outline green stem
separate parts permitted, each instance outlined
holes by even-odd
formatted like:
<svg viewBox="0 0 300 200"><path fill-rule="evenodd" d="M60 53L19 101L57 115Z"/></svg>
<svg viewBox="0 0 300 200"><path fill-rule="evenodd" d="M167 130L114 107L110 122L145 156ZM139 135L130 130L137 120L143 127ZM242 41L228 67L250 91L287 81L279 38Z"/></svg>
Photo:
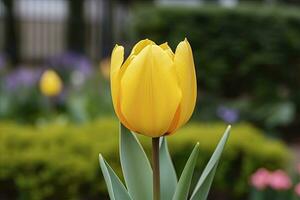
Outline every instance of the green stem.
<svg viewBox="0 0 300 200"><path fill-rule="evenodd" d="M159 160L159 137L155 138L152 138L152 152L153 176L153 200L160 200L160 177Z"/></svg>

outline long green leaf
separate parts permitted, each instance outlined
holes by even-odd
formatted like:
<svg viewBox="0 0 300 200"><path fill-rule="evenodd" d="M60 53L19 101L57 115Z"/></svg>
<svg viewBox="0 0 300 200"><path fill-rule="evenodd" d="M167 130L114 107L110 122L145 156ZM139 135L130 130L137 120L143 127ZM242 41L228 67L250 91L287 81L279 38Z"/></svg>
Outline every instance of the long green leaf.
<svg viewBox="0 0 300 200"><path fill-rule="evenodd" d="M120 128L120 156L122 169L127 188L131 197L135 200L152 200L152 187L153 189L152 182L153 178L152 177L152 169L148 159L143 149L136 136L132 133L125 127L121 123Z"/></svg>
<svg viewBox="0 0 300 200"><path fill-rule="evenodd" d="M230 133L231 126L228 126L224 134L216 148L210 160L204 170L193 192L190 200L206 200L212 183L220 158Z"/></svg>
<svg viewBox="0 0 300 200"><path fill-rule="evenodd" d="M160 183L161 199L164 200L172 200L173 195L174 195L177 184L177 177L169 152L166 138L162 137L160 141L160 149L159 153L160 161Z"/></svg>
<svg viewBox="0 0 300 200"><path fill-rule="evenodd" d="M99 154L99 160L103 175L108 189L109 195L111 200L132 200L126 189L120 180L109 165L104 159L101 154L100 156Z"/></svg>
<svg viewBox="0 0 300 200"><path fill-rule="evenodd" d="M173 200L186 200L188 196L190 186L194 170L196 164L199 151L199 143L197 143L192 152L185 166L178 183L176 188L175 193L173 197Z"/></svg>

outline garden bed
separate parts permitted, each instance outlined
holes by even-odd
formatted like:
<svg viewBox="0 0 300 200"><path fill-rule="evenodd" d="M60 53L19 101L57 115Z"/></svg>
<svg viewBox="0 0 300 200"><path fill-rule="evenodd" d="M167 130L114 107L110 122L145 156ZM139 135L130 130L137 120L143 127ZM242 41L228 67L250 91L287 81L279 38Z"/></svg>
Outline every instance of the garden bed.
<svg viewBox="0 0 300 200"><path fill-rule="evenodd" d="M0 163L0 197L5 196L9 199L28 199L32 200L47 199L97 199L106 193L105 184L99 168L98 155L100 151L120 176L121 170L117 154L118 148L118 124L116 119L101 119L81 125L69 124L50 124L41 126L19 125L14 123L0 122L0 146L1 150ZM248 178L257 168L264 166L270 169L285 168L291 157L290 152L286 146L279 141L266 138L261 131L248 124L235 124L233 129L215 178L212 194L219 194L225 191L228 198L233 199L246 195L248 191ZM200 153L196 173L200 174L226 127L224 123L190 123L173 136L168 138L171 153L177 172L181 172L193 145L196 141L200 141ZM148 138L141 137L147 152L150 150L150 142Z"/></svg>

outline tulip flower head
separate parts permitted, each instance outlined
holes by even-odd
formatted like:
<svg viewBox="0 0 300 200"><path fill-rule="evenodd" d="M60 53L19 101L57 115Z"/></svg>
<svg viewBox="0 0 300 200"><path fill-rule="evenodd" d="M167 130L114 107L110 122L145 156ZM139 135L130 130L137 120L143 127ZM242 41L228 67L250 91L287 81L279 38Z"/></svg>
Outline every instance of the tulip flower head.
<svg viewBox="0 0 300 200"><path fill-rule="evenodd" d="M132 131L151 137L158 137L171 134L188 121L192 114L195 106L197 91L195 70L191 46L186 39L178 44L175 53L171 50L167 43L156 45L153 41L146 39L139 42L134 46L128 58L124 61L124 47L116 45L112 53L111 60L111 86L112 98L115 111L122 124Z"/></svg>
<svg viewBox="0 0 300 200"><path fill-rule="evenodd" d="M43 94L50 97L57 96L62 90L62 82L60 78L56 72L52 70L46 70L42 75L40 81L40 89Z"/></svg>
<svg viewBox="0 0 300 200"><path fill-rule="evenodd" d="M270 173L267 169L263 168L258 169L251 177L250 180L251 185L256 188L256 189L261 190L265 189L268 185L269 183L269 179Z"/></svg>

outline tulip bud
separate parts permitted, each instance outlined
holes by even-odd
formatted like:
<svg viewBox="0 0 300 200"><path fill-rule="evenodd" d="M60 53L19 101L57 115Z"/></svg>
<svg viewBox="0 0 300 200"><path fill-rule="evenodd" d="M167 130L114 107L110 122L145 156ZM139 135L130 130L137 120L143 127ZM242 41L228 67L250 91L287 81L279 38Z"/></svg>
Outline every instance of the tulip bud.
<svg viewBox="0 0 300 200"><path fill-rule="evenodd" d="M56 96L61 93L62 87L62 82L60 78L56 72L52 70L46 70L42 75L40 81L40 89L43 94L50 97Z"/></svg>
<svg viewBox="0 0 300 200"><path fill-rule="evenodd" d="M152 137L158 137L174 133L180 127L188 121L192 114L195 106L197 91L196 78L192 51L190 45L186 39L179 43L174 54L168 44L158 45L147 39L139 42L135 45L131 53L124 63L124 47L116 45L112 53L111 62L111 89L114 108L117 115L120 120L128 129L141 134Z"/></svg>

